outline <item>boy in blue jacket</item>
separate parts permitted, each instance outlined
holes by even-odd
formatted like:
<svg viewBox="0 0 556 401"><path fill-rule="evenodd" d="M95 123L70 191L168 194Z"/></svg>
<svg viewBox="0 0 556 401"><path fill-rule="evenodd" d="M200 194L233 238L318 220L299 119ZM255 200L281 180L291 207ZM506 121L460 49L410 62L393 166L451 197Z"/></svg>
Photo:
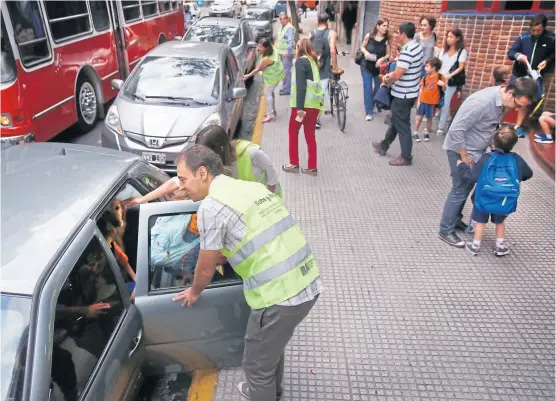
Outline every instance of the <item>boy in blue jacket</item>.
<svg viewBox="0 0 556 401"><path fill-rule="evenodd" d="M480 247L486 224L490 218L491 222L495 224L496 228L496 246L493 253L497 256L506 256L509 252L509 248L504 244L505 225L504 221L507 216L494 214L490 215L476 209L476 203L475 190L472 195L473 207L471 219L476 222L473 241L467 244L466 249L475 256L479 254ZM510 153L514 156L517 165L519 180L520 182L528 180L533 176L533 172L529 166L522 157L511 151L518 141L518 136L516 130L512 127L508 125L503 125L498 131L494 137L492 147L494 152L505 154ZM463 180L475 183L477 182L486 163L490 158L492 153L486 153L479 161L470 168L467 164L460 160L457 162L458 168L457 172Z"/></svg>

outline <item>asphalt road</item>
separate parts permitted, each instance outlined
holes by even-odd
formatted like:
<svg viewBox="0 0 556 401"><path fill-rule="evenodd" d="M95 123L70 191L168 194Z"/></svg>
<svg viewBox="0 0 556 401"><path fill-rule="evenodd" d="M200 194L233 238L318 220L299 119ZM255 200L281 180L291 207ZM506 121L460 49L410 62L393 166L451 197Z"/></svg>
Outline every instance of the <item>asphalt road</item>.
<svg viewBox="0 0 556 401"><path fill-rule="evenodd" d="M262 82L260 76L257 76L248 91L248 95L245 99L245 105L241 123L236 134L239 137L249 139L252 133L259 107L260 98L262 91ZM99 120L93 130L85 134L79 133L75 127L71 127L52 139L53 142L58 142L82 144L96 146L100 146L101 133L104 122ZM279 23L276 19L273 24L275 36L279 28ZM207 15L208 11L204 7L202 15ZM111 104L106 104L105 109L106 111Z"/></svg>

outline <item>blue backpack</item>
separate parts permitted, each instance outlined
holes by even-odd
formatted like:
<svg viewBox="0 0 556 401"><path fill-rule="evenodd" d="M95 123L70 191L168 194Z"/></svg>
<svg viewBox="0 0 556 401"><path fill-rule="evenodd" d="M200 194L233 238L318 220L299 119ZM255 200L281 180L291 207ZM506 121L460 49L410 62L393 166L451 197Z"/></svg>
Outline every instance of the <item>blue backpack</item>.
<svg viewBox="0 0 556 401"><path fill-rule="evenodd" d="M506 215L515 212L520 191L519 173L516 161L514 155L510 153L506 154L502 154L493 152L486 163L482 170L477 183L475 195L475 207L482 212L491 214Z"/></svg>

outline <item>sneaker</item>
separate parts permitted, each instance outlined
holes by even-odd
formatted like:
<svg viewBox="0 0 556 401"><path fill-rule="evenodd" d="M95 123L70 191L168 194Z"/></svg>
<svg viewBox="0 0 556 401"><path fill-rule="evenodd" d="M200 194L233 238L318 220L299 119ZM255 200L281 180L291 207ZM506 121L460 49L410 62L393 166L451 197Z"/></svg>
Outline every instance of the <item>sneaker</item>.
<svg viewBox="0 0 556 401"><path fill-rule="evenodd" d="M436 133L436 135L437 135L439 136L444 134L444 133L442 129L438 129Z"/></svg>
<svg viewBox="0 0 556 401"><path fill-rule="evenodd" d="M416 142L420 142L421 140L418 133L416 132L414 133L413 133L412 137Z"/></svg>
<svg viewBox="0 0 556 401"><path fill-rule="evenodd" d="M494 255L499 257L504 256L509 254L510 252L509 248L503 244L499 245L496 245L495 249L494 250Z"/></svg>
<svg viewBox="0 0 556 401"><path fill-rule="evenodd" d="M373 120L373 116L371 115L366 115L366 121L371 121Z"/></svg>
<svg viewBox="0 0 556 401"><path fill-rule="evenodd" d="M282 170L289 173L299 173L299 166L294 165L290 164L287 164L282 166Z"/></svg>
<svg viewBox="0 0 556 401"><path fill-rule="evenodd" d="M302 168L301 171L304 175L305 174L313 176L317 176L318 172L317 169Z"/></svg>
<svg viewBox="0 0 556 401"><path fill-rule="evenodd" d="M466 244L466 249L474 256L475 256L479 255L480 247L475 247L473 243L471 241Z"/></svg>
<svg viewBox="0 0 556 401"><path fill-rule="evenodd" d="M430 141L430 135L427 133L425 133L424 136L424 141L426 142Z"/></svg>
<svg viewBox="0 0 556 401"><path fill-rule="evenodd" d="M459 236L454 232L455 233L445 234L439 233L439 238L450 245L457 248L464 248L465 246L465 242L459 238Z"/></svg>
<svg viewBox="0 0 556 401"><path fill-rule="evenodd" d="M319 122L321 121L317 121L316 124L316 129L321 129L322 127L321 123Z"/></svg>
<svg viewBox="0 0 556 401"><path fill-rule="evenodd" d="M536 135L535 142L540 143L550 144L554 143L554 139L553 138L546 135L546 134L542 134L540 135Z"/></svg>
<svg viewBox="0 0 556 401"><path fill-rule="evenodd" d="M240 382L236 387L239 393L245 398L249 400L250 398L250 389L247 383L245 382Z"/></svg>
<svg viewBox="0 0 556 401"><path fill-rule="evenodd" d="M520 127L516 127L516 131L518 135L519 138L525 138L526 134L527 133L523 127L519 126Z"/></svg>

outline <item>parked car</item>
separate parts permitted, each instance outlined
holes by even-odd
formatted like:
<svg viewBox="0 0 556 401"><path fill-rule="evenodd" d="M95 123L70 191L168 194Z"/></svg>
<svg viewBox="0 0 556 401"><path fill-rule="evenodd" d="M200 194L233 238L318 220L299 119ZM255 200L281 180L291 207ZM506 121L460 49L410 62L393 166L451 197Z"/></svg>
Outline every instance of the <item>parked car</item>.
<svg viewBox="0 0 556 401"><path fill-rule="evenodd" d="M272 41L273 37L273 29L272 25L273 17L273 13L271 9L264 7L248 7L244 13L244 17L247 21L251 29L251 31L256 41L257 41L261 38L266 37Z"/></svg>
<svg viewBox="0 0 556 401"><path fill-rule="evenodd" d="M238 0L215 0L209 8L209 16L223 17L224 16L228 17L233 18L240 16L241 12L241 6Z"/></svg>
<svg viewBox="0 0 556 401"><path fill-rule="evenodd" d="M196 2L188 3L189 7L190 5L190 11L194 20L196 20L200 18L201 16L201 10L199 6Z"/></svg>
<svg viewBox="0 0 556 401"><path fill-rule="evenodd" d="M248 0L247 3L248 6L255 6L259 5L260 1L261 0Z"/></svg>
<svg viewBox="0 0 556 401"><path fill-rule="evenodd" d="M273 17L277 17L283 12L287 14L287 1L285 1L279 0L281 1L273 0L261 0L259 5L262 6L270 8L273 12Z"/></svg>
<svg viewBox="0 0 556 401"><path fill-rule="evenodd" d="M74 400L87 401L108 400L133 401L147 378L163 375L165 371L177 373L199 369L231 367L241 365L245 332L249 310L244 298L242 282L228 264L215 274L211 284L192 308L185 308L171 299L186 286L181 278L162 263L154 264L149 251L159 243L157 230L164 226L167 236L182 239L186 249L197 236L182 236L183 226L167 224L172 218L190 222L199 205L190 201L167 202L163 199L127 210L124 244L130 263L136 270L135 302L131 301L122 271L100 230L114 215L114 204L121 200L148 193L170 178L164 173L135 155L102 148L62 143L32 143L2 150L1 187L2 191L1 220L3 235L1 246L0 316L2 324L1 400ZM184 389L177 399L187 398Z"/></svg>
<svg viewBox="0 0 556 401"><path fill-rule="evenodd" d="M244 74L251 72L256 66L256 60L257 56L256 51L256 43L250 27L247 21L243 19L235 19L212 17L205 17L196 22L186 33L182 40L186 41L209 42L225 43L230 46L235 55L240 67Z"/></svg>
<svg viewBox="0 0 556 401"><path fill-rule="evenodd" d="M240 121L247 92L242 78L243 74L233 53L227 45L218 43L184 42L172 41L160 45L145 56L124 83L120 80L112 80L112 86L120 91L113 104L108 110L101 136L102 147L127 151L141 156L147 161L157 165L164 171L175 172L177 156L187 144L194 141L198 132L208 125L220 125L233 137Z"/></svg>

